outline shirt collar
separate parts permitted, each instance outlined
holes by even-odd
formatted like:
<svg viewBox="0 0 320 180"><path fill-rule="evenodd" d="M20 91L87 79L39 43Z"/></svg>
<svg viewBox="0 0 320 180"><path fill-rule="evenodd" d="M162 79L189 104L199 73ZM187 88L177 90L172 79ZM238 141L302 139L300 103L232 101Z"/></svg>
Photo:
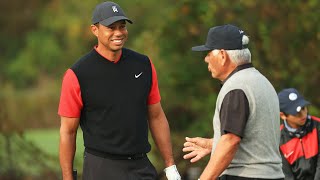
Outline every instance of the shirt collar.
<svg viewBox="0 0 320 180"><path fill-rule="evenodd" d="M230 73L226 79L221 82L221 86L234 74L239 71L245 69L253 67L253 64L251 63L245 63L247 64L243 64L238 66Z"/></svg>
<svg viewBox="0 0 320 180"><path fill-rule="evenodd" d="M114 63L118 63L120 60L120 59L125 57L123 54L123 49L125 48L123 48L119 57L120 58L114 61L109 60L109 59L100 53L97 49L98 45L95 45L94 48L95 51L101 56L105 59L109 61Z"/></svg>
<svg viewBox="0 0 320 180"><path fill-rule="evenodd" d="M285 127L286 127L288 131L292 132L296 132L297 129L290 127L290 125L286 122L288 121L284 120Z"/></svg>

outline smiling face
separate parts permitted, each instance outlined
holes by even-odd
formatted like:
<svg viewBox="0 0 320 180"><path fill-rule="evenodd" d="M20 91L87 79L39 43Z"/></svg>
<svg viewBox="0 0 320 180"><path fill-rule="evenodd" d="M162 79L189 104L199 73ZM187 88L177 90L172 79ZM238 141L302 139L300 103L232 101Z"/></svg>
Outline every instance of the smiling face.
<svg viewBox="0 0 320 180"><path fill-rule="evenodd" d="M306 122L308 111L307 107L306 106L304 107L295 115L291 115L289 114L287 115L282 112L280 112L280 115L281 119L286 120L286 121L289 125L291 127L296 129L304 125Z"/></svg>
<svg viewBox="0 0 320 180"><path fill-rule="evenodd" d="M98 46L99 48L103 48L104 51L113 52L120 52L125 43L128 37L128 33L125 20L121 20L114 23L108 26L104 26L100 24L96 25L92 25L91 27L93 34L97 37L98 41Z"/></svg>

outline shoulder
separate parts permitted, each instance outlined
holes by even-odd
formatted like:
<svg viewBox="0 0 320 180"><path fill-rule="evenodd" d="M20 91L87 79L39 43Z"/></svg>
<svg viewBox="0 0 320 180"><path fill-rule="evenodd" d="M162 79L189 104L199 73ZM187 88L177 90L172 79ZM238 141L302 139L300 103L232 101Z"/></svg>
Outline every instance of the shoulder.
<svg viewBox="0 0 320 180"><path fill-rule="evenodd" d="M123 48L123 56L125 56L127 58L139 59L141 60L150 61L147 55L142 54L138 52L131 50L132 49Z"/></svg>
<svg viewBox="0 0 320 180"><path fill-rule="evenodd" d="M319 132L320 130L320 118L313 116L311 116L311 119L314 125L318 130Z"/></svg>
<svg viewBox="0 0 320 180"><path fill-rule="evenodd" d="M229 77L226 81L224 85L235 86L246 86L247 83L251 81L248 80L251 80L253 78L260 77L256 75L261 73L257 73L256 69L253 67L250 68L243 69L241 70L236 72Z"/></svg>
<svg viewBox="0 0 320 180"><path fill-rule="evenodd" d="M71 67L72 70L73 68L73 70L78 68L84 64L88 62L91 62L86 60L91 59L95 57L96 55L97 57L97 52L95 50L91 50L91 51L84 55L75 62Z"/></svg>
<svg viewBox="0 0 320 180"><path fill-rule="evenodd" d="M319 123L320 123L320 118L313 116L311 116L311 119Z"/></svg>

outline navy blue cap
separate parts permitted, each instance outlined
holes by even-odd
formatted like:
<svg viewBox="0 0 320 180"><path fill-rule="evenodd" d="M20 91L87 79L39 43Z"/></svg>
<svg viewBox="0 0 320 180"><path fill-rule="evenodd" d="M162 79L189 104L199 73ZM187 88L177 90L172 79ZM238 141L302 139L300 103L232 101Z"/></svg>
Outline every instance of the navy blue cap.
<svg viewBox="0 0 320 180"><path fill-rule="evenodd" d="M299 112L300 112L303 107L310 104L310 102L306 101L304 98L296 89L292 88L286 88L288 89L284 89L278 93L278 95L280 106L280 111L286 113L286 114L295 115Z"/></svg>
<svg viewBox="0 0 320 180"><path fill-rule="evenodd" d="M245 48L242 43L242 38L245 33L244 32L244 31L237 27L233 25L227 24L228 25L217 26L210 28L207 37L206 43L203 45L192 47L192 51L208 51L216 49L233 50L239 49L243 49Z"/></svg>
<svg viewBox="0 0 320 180"><path fill-rule="evenodd" d="M109 1L98 4L96 7L95 7L92 18L92 24L100 23L101 24L105 26L108 26L113 23L117 21L124 20L129 21L127 22L132 23L132 21L128 18L126 16L124 12L121 7L117 4L113 2Z"/></svg>

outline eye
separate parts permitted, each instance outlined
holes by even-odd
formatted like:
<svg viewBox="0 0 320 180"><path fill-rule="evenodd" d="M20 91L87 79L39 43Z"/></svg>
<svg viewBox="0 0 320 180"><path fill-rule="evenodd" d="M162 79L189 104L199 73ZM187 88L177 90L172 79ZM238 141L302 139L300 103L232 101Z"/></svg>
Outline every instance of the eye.
<svg viewBox="0 0 320 180"><path fill-rule="evenodd" d="M120 29L126 29L126 24L122 24L121 26L120 24Z"/></svg>
<svg viewBox="0 0 320 180"><path fill-rule="evenodd" d="M108 28L112 30L115 30L117 28L114 26L109 26Z"/></svg>

